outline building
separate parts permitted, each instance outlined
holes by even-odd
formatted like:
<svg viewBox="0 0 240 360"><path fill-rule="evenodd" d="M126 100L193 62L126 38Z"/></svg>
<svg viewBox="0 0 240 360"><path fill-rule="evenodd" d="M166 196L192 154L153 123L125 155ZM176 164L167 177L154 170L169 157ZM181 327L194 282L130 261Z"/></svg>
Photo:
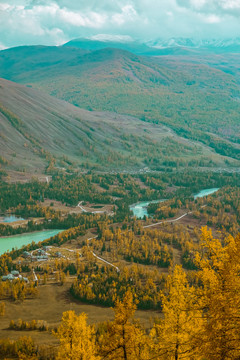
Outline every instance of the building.
<svg viewBox="0 0 240 360"><path fill-rule="evenodd" d="M26 251L24 251L22 255L24 258L27 258L31 256L30 252Z"/></svg>
<svg viewBox="0 0 240 360"><path fill-rule="evenodd" d="M7 280L11 281L16 280L16 279L25 281L27 283L29 282L28 278L22 276L19 272L20 271L14 270L12 270L10 274L3 276L1 277L2 281L7 281Z"/></svg>

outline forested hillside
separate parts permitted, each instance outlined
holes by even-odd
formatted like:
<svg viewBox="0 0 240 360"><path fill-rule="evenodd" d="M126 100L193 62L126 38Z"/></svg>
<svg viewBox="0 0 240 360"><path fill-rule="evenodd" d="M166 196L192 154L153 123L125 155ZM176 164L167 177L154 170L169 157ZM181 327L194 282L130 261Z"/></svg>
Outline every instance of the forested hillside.
<svg viewBox="0 0 240 360"><path fill-rule="evenodd" d="M0 52L1 76L14 81L41 89L52 95L85 109L92 110L111 111L122 114L134 115L145 122L160 123L169 126L181 136L190 139L199 141L209 146L219 154L239 159L239 123L238 119L239 107L239 76L237 54L225 53L218 55L199 50L197 54L158 56L140 56L125 50L114 48L102 48L93 51L89 48L83 49L68 46L60 47L33 47L11 48ZM24 63L19 59L24 58Z"/></svg>
<svg viewBox="0 0 240 360"><path fill-rule="evenodd" d="M0 115L1 121L0 125L1 135L0 141L2 166L21 171L25 169L35 172L35 170L50 173L55 172L62 168L71 171L75 168L105 170L122 170L135 171L145 167L156 170L164 169L168 167L196 166L203 167L212 167L237 166L238 161L232 158L231 153L228 157L219 155L212 149L197 142L190 142L177 134L169 128L160 124L145 122L133 117L104 112L92 112L84 110L35 90L1 79L0 84Z"/></svg>

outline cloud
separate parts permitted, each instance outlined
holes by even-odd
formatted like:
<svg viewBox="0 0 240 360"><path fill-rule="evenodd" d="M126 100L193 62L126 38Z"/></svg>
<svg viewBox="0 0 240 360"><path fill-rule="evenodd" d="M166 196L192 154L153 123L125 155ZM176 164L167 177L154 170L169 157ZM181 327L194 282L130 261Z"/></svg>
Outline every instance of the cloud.
<svg viewBox="0 0 240 360"><path fill-rule="evenodd" d="M40 7L42 6L36 6L32 8L28 8L19 4L14 5L10 3L2 3L0 6L0 31L3 36L7 46L15 45L34 44L42 44L46 43L51 44L58 44L64 42L67 38L65 35L63 30L55 22L49 23L49 21L55 16L57 9L56 5Z"/></svg>
<svg viewBox="0 0 240 360"><path fill-rule="evenodd" d="M229 10L232 9L230 10L234 9L232 10L240 9L240 1L238 0L222 0L222 8L226 10Z"/></svg>
<svg viewBox="0 0 240 360"><path fill-rule="evenodd" d="M0 42L0 50L3 50L7 48L4 44Z"/></svg>
<svg viewBox="0 0 240 360"><path fill-rule="evenodd" d="M57 45L74 38L85 37L109 36L122 37L130 37L142 40L147 40L159 38L182 37L232 37L240 34L240 0L100 0L14 0L3 0L0 6L0 31L6 47L28 44L36 44Z"/></svg>
<svg viewBox="0 0 240 360"><path fill-rule="evenodd" d="M180 7L181 6L182 6L188 9L190 9L201 12L208 13L213 13L217 15L223 15L221 16L231 15L235 17L239 17L240 13L240 0L179 0L177 1Z"/></svg>
<svg viewBox="0 0 240 360"><path fill-rule="evenodd" d="M95 12L91 12L87 14L87 15L80 12L76 12L70 11L65 8L62 9L58 9L57 16L60 19L64 22L71 25L78 27L80 27L101 28L104 24L106 20L106 16L104 15L99 14Z"/></svg>
<svg viewBox="0 0 240 360"><path fill-rule="evenodd" d="M116 13L112 16L111 20L113 24L122 25L130 21L134 21L137 16L137 12L136 11L132 5L125 5L127 6L123 6L120 13Z"/></svg>
<svg viewBox="0 0 240 360"><path fill-rule="evenodd" d="M216 24L221 22L221 18L218 16L214 14L210 15L209 15L205 17L203 17L203 21L209 24Z"/></svg>

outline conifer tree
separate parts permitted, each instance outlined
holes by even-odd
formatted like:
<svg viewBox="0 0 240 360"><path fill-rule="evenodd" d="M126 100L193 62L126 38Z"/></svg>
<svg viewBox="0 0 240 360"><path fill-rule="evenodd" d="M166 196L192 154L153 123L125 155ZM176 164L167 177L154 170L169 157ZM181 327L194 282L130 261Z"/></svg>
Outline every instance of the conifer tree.
<svg viewBox="0 0 240 360"><path fill-rule="evenodd" d="M87 315L83 313L77 316L74 311L68 311L63 313L62 321L55 334L60 340L60 345L56 359L57 360L67 359L68 360L99 360L99 357L95 355L96 351L94 331L92 327L87 325L86 318L87 320Z"/></svg>
<svg viewBox="0 0 240 360"><path fill-rule="evenodd" d="M210 230L203 228L202 235L202 243L203 247L202 256L197 255L197 263L200 268L199 275L203 288L202 293L204 314L204 331L202 335L202 347L201 351L206 359L217 360L240 359L240 264L240 234L235 239L230 235L222 244L220 240L214 239Z"/></svg>
<svg viewBox="0 0 240 360"><path fill-rule="evenodd" d="M201 309L199 309L199 305L197 300L196 291L194 287L189 286L186 275L181 266L176 265L172 274L169 275L167 279L166 291L162 295L162 309L164 317L158 321L151 332L152 337L155 339L155 350L157 358L169 360L192 359L198 359L197 352L197 340L201 329L202 321Z"/></svg>
<svg viewBox="0 0 240 360"><path fill-rule="evenodd" d="M147 338L144 331L140 326L140 325L133 320L134 314L136 310L136 305L133 300L133 296L131 292L127 291L124 297L123 301L117 300L114 309L115 314L114 321L108 323L107 332L100 339L100 353L104 359L111 360L121 359L128 360L147 360L149 357L149 345L147 342Z"/></svg>
<svg viewBox="0 0 240 360"><path fill-rule="evenodd" d="M6 303L2 302L0 304L0 316L4 316L5 314L5 304Z"/></svg>

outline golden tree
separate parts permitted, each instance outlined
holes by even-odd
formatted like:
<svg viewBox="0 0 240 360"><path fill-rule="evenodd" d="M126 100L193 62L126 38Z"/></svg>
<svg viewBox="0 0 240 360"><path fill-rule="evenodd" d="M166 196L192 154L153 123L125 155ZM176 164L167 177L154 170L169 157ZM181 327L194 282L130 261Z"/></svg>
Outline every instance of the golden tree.
<svg viewBox="0 0 240 360"><path fill-rule="evenodd" d="M0 316L4 316L5 314L5 304L6 303L2 302L0 304Z"/></svg>
<svg viewBox="0 0 240 360"><path fill-rule="evenodd" d="M214 239L210 230L203 228L202 233L202 244L203 248L202 255L197 255L197 263L200 268L199 275L202 285L204 313L203 314L205 322L204 331L202 335L202 352L205 358L213 360L240 359L240 234L235 239L230 235L222 244L220 240Z"/></svg>
<svg viewBox="0 0 240 360"><path fill-rule="evenodd" d="M113 360L145 360L149 358L149 347L146 335L144 331L138 323L133 320L136 309L136 305L133 300L133 296L131 292L127 291L124 297L123 301L117 300L114 309L115 314L114 321L108 323L107 330L99 339L100 345L100 352L104 359Z"/></svg>
<svg viewBox="0 0 240 360"><path fill-rule="evenodd" d="M92 327L87 325L87 316L84 312L78 316L74 311L68 311L63 313L62 321L55 334L60 340L60 345L56 359L59 360L65 359L68 360L97 360L100 358L95 355L96 351L94 331Z"/></svg>
<svg viewBox="0 0 240 360"><path fill-rule="evenodd" d="M202 313L198 303L198 299L196 295L196 289L188 284L186 275L181 266L176 265L172 274L168 275L165 293L162 293L162 303L163 319L159 319L158 323L155 324L151 332L151 336L155 339L155 348L156 358L169 360L173 359L177 360L184 359L198 359L197 352L198 337L202 324Z"/></svg>

